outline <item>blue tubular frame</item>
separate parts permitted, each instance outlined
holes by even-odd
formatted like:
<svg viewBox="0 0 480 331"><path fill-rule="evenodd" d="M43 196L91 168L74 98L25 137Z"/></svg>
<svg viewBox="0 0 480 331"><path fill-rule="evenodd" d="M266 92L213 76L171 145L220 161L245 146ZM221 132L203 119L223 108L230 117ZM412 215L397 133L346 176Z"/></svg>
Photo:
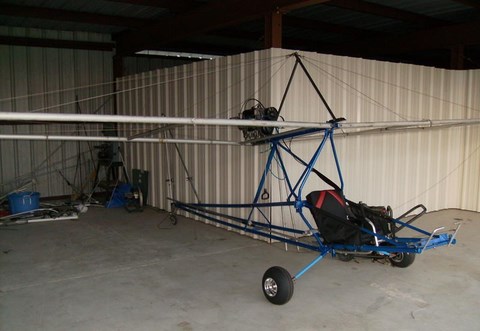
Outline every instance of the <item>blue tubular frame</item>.
<svg viewBox="0 0 480 331"><path fill-rule="evenodd" d="M252 203L238 204L185 203L174 200L173 205L177 208L206 219L232 228L319 252L319 256L297 273L293 278L295 280L299 278L320 261L330 252L334 256L336 250L352 252L372 252L382 255L388 255L392 253L408 253L421 254L424 250L455 243L454 235L445 233L436 235L421 229L397 219L392 219L393 222L403 227L407 227L427 237L417 238L401 238L395 237L391 238L375 233L368 229L359 227L361 231L375 237L383 242L381 246L367 245L333 244L324 243L318 230L312 226L303 213L303 209L311 207L306 200L302 199L303 190L328 139L331 145L340 183L340 187L343 191L344 183L333 137L334 131L339 125L334 121L329 129L313 129L295 130L268 137L267 140L271 147L262 176ZM323 132L323 137L309 162L299 161L306 166L293 188L281 154L282 150L295 158L299 159L285 144L284 139ZM277 162L290 191L286 201L259 203L260 198L269 172L271 168L273 160ZM281 207L284 206L293 206L307 227L307 231L275 225L271 221L260 209L266 207ZM238 208L251 209L247 219L207 210L207 208ZM312 236L316 239L316 245L299 241L295 235ZM267 222L260 222L252 218L255 208L259 211ZM228 219L226 221L219 218Z"/></svg>

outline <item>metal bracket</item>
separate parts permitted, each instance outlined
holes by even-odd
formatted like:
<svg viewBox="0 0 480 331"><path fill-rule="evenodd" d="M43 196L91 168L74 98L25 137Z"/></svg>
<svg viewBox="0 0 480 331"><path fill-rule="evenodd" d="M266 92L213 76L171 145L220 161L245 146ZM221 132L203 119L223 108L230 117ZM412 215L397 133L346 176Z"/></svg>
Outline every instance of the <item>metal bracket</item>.
<svg viewBox="0 0 480 331"><path fill-rule="evenodd" d="M369 219L366 216L365 219L371 226L372 227L372 231L375 235L374 234L375 246L379 247L377 246L379 246L379 242L377 237L376 234L376 229L373 222Z"/></svg>
<svg viewBox="0 0 480 331"><path fill-rule="evenodd" d="M455 239L456 236L460 228L463 224L465 222L461 221L460 222L456 222L453 224L457 226L456 227L452 236L448 244L448 247L450 247Z"/></svg>
<svg viewBox="0 0 480 331"><path fill-rule="evenodd" d="M442 227L436 228L430 235L426 243L420 252L420 254L422 254L424 250L425 250L432 239L436 233L445 229L445 228L443 225Z"/></svg>

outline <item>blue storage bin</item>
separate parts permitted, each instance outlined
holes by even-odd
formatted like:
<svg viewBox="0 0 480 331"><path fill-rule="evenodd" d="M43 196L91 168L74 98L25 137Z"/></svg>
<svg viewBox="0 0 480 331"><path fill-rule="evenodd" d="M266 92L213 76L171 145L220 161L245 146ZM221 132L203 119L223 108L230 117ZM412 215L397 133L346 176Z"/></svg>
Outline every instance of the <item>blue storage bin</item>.
<svg viewBox="0 0 480 331"><path fill-rule="evenodd" d="M40 205L39 198L41 193L37 192L20 192L16 193L8 194L9 209L11 214L15 214L32 210L39 209Z"/></svg>
<svg viewBox="0 0 480 331"><path fill-rule="evenodd" d="M126 184L120 184L116 186L113 192L109 201L107 201L105 207L108 208L113 208L124 207L126 203L126 201L125 194L130 193L132 188L131 184L124 183Z"/></svg>

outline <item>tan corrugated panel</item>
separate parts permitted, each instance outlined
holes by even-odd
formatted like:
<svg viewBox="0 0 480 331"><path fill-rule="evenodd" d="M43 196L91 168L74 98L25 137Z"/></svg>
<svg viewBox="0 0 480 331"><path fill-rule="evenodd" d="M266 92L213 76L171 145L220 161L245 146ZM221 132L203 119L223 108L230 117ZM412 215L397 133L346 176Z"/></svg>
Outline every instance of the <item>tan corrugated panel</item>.
<svg viewBox="0 0 480 331"><path fill-rule="evenodd" d="M143 75L149 75L156 87L143 89L135 93L126 93L119 98L119 110L120 114L145 115L161 115L183 117L192 116L229 118L238 114L245 99L252 97L264 100L268 99L269 87L264 80L269 80L270 60L267 53L260 52L235 56L154 71ZM192 182L195 186L201 201L225 203L250 202L256 190L256 184L262 171L258 163L263 156L258 154L258 149L253 147L184 145L180 143L178 147L190 174L190 179L186 174L174 145L160 146L145 144L127 145L127 154L134 155L128 159L130 168L139 168L150 171L152 177L149 203L160 208L169 209L169 185L172 186L174 197L185 201L196 202L196 198L191 186ZM212 127L182 127L171 130L174 137L203 138L222 140L239 140L241 136L240 130ZM246 211L229 209L228 213L246 216ZM125 82L133 78L142 83L142 75L121 78ZM122 84L122 88L129 88L127 84ZM167 173L170 162L170 177ZM164 133L155 136L164 137ZM151 162L153 154L156 160ZM139 156L138 149L142 150Z"/></svg>
<svg viewBox="0 0 480 331"><path fill-rule="evenodd" d="M345 193L351 200L360 200L373 205L392 205L396 215L418 203L424 203L431 210L451 207L479 210L479 177L478 126L374 134L336 138L337 149L345 181ZM450 71L432 68L310 53L301 53L306 66L335 113L351 122L462 118L479 117L480 102L478 95L479 73L470 71ZM121 99L120 110L122 114L185 116L228 118L240 112L242 103L249 97L256 97L266 105L278 107L294 63L289 50L273 49L191 64L150 73L158 85L142 94L129 94ZM203 202L229 203L248 202L252 200L261 175L269 146L253 147L182 145L180 149ZM168 210L167 150L169 154L176 198L186 201L196 201L173 146L147 147L127 145L127 153L133 154L131 167L139 167L152 172L151 191L155 192L149 204ZM297 71L281 116L290 121L327 121L329 117L317 95L302 72ZM235 129L203 127L173 129L175 137L239 140L242 134ZM336 179L336 169L328 146L317 164L320 170ZM292 142L293 151L308 159L316 148L318 141ZM270 176L267 185L273 199L285 198L283 181ZM294 211L284 208L273 212L274 223L290 225ZM284 157L292 181L303 171L294 160ZM326 186L312 178L305 189L304 193ZM231 208L222 210L234 215L245 216L247 211L242 212ZM278 170L274 164L271 171L278 176ZM140 156L137 150L145 147Z"/></svg>
<svg viewBox="0 0 480 331"><path fill-rule="evenodd" d="M361 200L370 204L392 205L397 215L417 203L424 203L431 210L446 208L464 208L478 210L479 152L478 126L358 136L336 139L345 181L345 193L353 200ZM477 71L452 71L411 65L390 63L302 52L305 64L337 116L344 116L350 121L368 121L467 118L478 118L480 106L478 95L479 76ZM328 119L326 110L319 105L319 99L305 76L298 71L286 102L283 114L289 120L324 121ZM285 82L279 82L272 86L272 104L278 106ZM312 153L311 143L295 143L294 148L302 155L306 156ZM326 158L318 164L327 173L334 173L332 158ZM275 50L274 54L289 54L287 50ZM286 77L291 68L286 66L282 77ZM290 162L289 166L296 168L295 162ZM467 171L469 180L464 179Z"/></svg>
<svg viewBox="0 0 480 331"><path fill-rule="evenodd" d="M460 208L479 211L480 209L480 178L479 174L480 164L480 129L477 125L465 129L465 144L463 147L463 161L460 167L462 171L463 175L461 190L462 195ZM469 71L467 75L467 85L472 87L465 91L468 106L470 107L466 112L466 117L480 117L479 107L480 103L480 93L477 92L480 90L480 69L473 71Z"/></svg>
<svg viewBox="0 0 480 331"><path fill-rule="evenodd" d="M0 107L2 111L31 111L75 101L76 94L80 100L107 93L113 90L112 84L76 90L61 91L71 88L112 81L112 70L111 53L107 52L0 45L0 75L2 84L0 84L0 99L12 98L30 95L29 97L2 101ZM40 141L0 141L0 184L0 192L9 192L28 180L33 179L37 181L36 189L43 196L52 196L73 194L72 190L60 176L59 171L71 182L80 187L82 183L86 183L93 168L87 143ZM57 39L70 39L90 41L109 41L109 36L91 33L62 32L34 29L0 27L0 32L4 35L23 37L41 37ZM0 126L0 133L32 133L75 134L76 128L65 125L53 125L48 127L43 125L34 125L30 126ZM107 98L99 98L79 103L82 113L93 113L96 109L103 113L111 113L113 102L107 102L104 107L100 107ZM71 104L46 110L52 112L75 113L76 105ZM78 159L78 151L85 153ZM91 185L86 185L86 194ZM79 162L82 167L76 167ZM53 91L59 92L44 94Z"/></svg>

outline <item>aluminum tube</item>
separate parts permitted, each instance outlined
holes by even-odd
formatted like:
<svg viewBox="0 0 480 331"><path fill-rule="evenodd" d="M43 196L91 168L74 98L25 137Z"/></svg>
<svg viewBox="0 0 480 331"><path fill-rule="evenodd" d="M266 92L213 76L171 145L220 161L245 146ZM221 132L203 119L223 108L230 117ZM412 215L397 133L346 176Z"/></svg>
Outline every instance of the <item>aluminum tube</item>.
<svg viewBox="0 0 480 331"><path fill-rule="evenodd" d="M107 141L124 142L154 143L156 143L199 144L205 144L236 145L240 145L239 143L230 141L207 140L181 139L173 139L151 138L138 138L130 140L126 137L116 137L94 136L75 136L53 135L32 135L10 134L0 134L0 140L40 140L63 141L99 141L103 142Z"/></svg>
<svg viewBox="0 0 480 331"><path fill-rule="evenodd" d="M242 127L242 126L257 127L299 127L328 128L332 125L325 123L297 122L278 122L255 120L224 119L202 118L159 117L137 116L111 115L75 114L47 113L30 113L8 112L0 112L0 121L19 121L42 122L68 122L103 123L158 124L202 125L212 125Z"/></svg>
<svg viewBox="0 0 480 331"><path fill-rule="evenodd" d="M204 125L232 126L237 127L286 127L309 128L328 128L332 126L328 123L304 122L288 121L282 122L274 121L252 120L228 119L199 118L159 117L137 116L110 115L74 114L48 113L38 113L0 112L0 121L62 122L79 122L102 123L129 123L158 124ZM380 122L361 122L357 123L339 122L338 126L345 129L352 128L364 128L410 126L415 126L428 127L436 125L461 124L476 124L480 123L480 118L474 119L460 119L438 120L404 121Z"/></svg>
<svg viewBox="0 0 480 331"><path fill-rule="evenodd" d="M447 125L462 124L467 125L480 124L480 118L476 119L459 119L437 120L406 121L375 122L365 122L349 123L347 122L343 123L339 123L339 127L344 129L353 128L351 129L360 128L383 128L406 127L422 127L427 128L436 126L441 125Z"/></svg>

